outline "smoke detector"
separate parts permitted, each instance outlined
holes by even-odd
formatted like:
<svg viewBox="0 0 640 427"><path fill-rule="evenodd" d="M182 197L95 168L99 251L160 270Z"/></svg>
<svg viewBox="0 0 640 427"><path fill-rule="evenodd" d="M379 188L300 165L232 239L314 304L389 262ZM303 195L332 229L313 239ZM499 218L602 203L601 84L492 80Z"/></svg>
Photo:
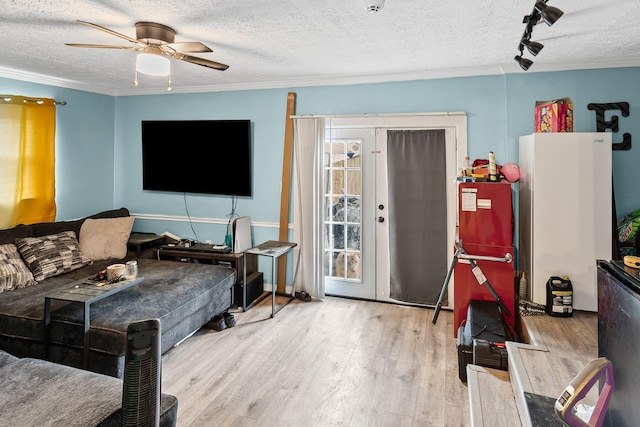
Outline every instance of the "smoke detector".
<svg viewBox="0 0 640 427"><path fill-rule="evenodd" d="M384 0L364 0L363 2L363 6L365 10L371 13L376 13L380 11L383 8L384 4Z"/></svg>

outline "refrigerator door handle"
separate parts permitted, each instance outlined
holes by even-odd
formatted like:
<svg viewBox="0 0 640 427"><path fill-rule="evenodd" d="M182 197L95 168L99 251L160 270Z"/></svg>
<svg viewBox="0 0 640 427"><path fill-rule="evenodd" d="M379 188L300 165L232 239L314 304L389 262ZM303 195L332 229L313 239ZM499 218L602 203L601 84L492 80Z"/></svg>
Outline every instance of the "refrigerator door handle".
<svg viewBox="0 0 640 427"><path fill-rule="evenodd" d="M456 255L458 259L477 260L482 260L489 261L502 262L511 263L513 259L512 254L508 253L502 258L498 257L488 256L475 255L471 255L464 253L460 253Z"/></svg>

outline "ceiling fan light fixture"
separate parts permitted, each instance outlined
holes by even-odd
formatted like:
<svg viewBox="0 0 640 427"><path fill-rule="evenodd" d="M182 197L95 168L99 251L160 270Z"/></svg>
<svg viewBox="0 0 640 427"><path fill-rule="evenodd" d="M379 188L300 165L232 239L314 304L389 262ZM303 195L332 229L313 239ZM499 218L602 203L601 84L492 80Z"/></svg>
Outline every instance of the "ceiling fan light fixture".
<svg viewBox="0 0 640 427"><path fill-rule="evenodd" d="M157 23L144 21L136 23L136 39L120 33L103 26L78 19L79 24L85 25L99 30L128 41L136 46L105 45L101 44L69 43L64 44L72 47L87 48L120 49L138 52L134 69L134 86L139 86L138 74L142 73L147 75L167 77L168 81L167 91L172 91L171 68L171 59L182 61L221 71L228 69L228 65L189 54L192 53L209 53L213 51L201 42L194 41L190 42L175 42L175 30L165 25ZM370 0L376 2L385 0Z"/></svg>
<svg viewBox="0 0 640 427"><path fill-rule="evenodd" d="M154 76L169 76L170 72L170 60L164 56L152 53L141 53L137 55L136 62L136 70L141 73Z"/></svg>

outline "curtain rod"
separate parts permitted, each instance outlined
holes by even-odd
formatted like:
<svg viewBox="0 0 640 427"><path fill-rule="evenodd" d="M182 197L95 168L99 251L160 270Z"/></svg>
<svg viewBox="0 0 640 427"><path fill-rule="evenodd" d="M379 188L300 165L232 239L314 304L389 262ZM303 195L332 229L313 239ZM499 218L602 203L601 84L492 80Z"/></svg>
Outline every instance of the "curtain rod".
<svg viewBox="0 0 640 427"><path fill-rule="evenodd" d="M333 115L329 114L325 114L293 115L289 117L293 119L302 118L358 118L381 117L398 117L421 116L466 116L466 112L418 112L416 113L389 113L391 114L382 113L368 114L370 113L356 114L347 114L343 115L337 114Z"/></svg>
<svg viewBox="0 0 640 427"><path fill-rule="evenodd" d="M22 98L23 103L30 102L34 102L38 104L42 104L45 102L40 98L34 98L21 96L11 95L0 95L0 99L4 100L6 102L10 102L15 98L19 99ZM59 101L53 100L55 105L59 105L63 106L67 105L67 103L64 99Z"/></svg>

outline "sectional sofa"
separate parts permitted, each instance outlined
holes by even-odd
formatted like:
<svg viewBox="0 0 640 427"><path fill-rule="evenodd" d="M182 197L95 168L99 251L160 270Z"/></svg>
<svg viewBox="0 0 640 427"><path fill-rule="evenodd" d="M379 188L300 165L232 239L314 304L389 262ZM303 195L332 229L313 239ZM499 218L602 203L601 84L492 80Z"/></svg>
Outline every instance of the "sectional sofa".
<svg viewBox="0 0 640 427"><path fill-rule="evenodd" d="M132 227L133 219L126 208L102 212L76 221L62 221L20 226L0 231L0 349L20 358L45 358L45 347L44 305L45 297L58 290L69 287L72 282L95 276L109 265L135 257L134 252L127 253L126 243ZM233 269L216 265L161 261L150 257L138 259L138 277L145 277L142 282L91 305L90 317L88 370L119 378L123 377L126 345L126 332L128 324L137 320L157 318L161 323L161 352L165 352L200 328L214 316L225 312L232 304L232 287L236 279L236 273ZM49 361L75 367L83 367L83 343L84 337L82 305L53 300L51 304L51 321L48 329Z"/></svg>
<svg viewBox="0 0 640 427"><path fill-rule="evenodd" d="M0 350L0 426L80 426L117 427L121 426L121 414L123 383L115 378L38 359L26 358L18 358ZM177 422L178 401L173 395L161 394L159 427L174 427Z"/></svg>

